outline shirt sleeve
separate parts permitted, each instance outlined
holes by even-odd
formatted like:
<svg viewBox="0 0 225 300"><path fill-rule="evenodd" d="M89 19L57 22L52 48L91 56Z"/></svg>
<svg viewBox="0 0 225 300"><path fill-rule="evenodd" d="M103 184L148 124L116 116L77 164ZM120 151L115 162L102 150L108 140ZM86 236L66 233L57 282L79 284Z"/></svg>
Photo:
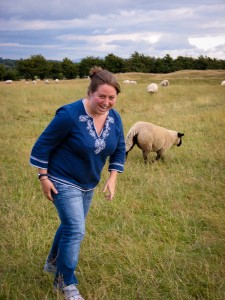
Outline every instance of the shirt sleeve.
<svg viewBox="0 0 225 300"><path fill-rule="evenodd" d="M60 107L56 112L55 116L37 140L34 145L31 151L30 160L30 164L38 168L44 169L48 169L48 164L51 153L65 138L69 133L71 129L73 121L69 114L68 110L64 107Z"/></svg>
<svg viewBox="0 0 225 300"><path fill-rule="evenodd" d="M108 170L110 171L115 170L121 173L124 171L124 167L126 156L125 143L123 127L121 119L118 120L120 120L119 123L120 131L117 146L113 154L110 156L109 161L109 165Z"/></svg>

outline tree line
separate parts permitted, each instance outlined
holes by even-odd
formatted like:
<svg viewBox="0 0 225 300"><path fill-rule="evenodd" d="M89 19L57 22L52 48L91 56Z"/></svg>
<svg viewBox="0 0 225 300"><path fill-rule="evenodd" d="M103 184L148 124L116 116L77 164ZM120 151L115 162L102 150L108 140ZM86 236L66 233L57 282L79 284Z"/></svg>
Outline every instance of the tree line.
<svg viewBox="0 0 225 300"><path fill-rule="evenodd" d="M23 79L30 80L51 78L54 79L67 79L84 78L88 76L90 68L96 65L105 68L114 73L140 72L141 73L169 73L181 70L197 70L218 69L225 70L225 60L207 57L202 55L197 58L179 56L174 59L167 53L163 58L156 58L135 52L127 59L121 58L113 54L109 54L103 58L90 56L80 60L79 62L74 62L68 58L64 58L63 61L47 60L41 54L33 55L27 59L14 60L10 59L4 59L0 57L0 81L11 79L12 80L19 80Z"/></svg>

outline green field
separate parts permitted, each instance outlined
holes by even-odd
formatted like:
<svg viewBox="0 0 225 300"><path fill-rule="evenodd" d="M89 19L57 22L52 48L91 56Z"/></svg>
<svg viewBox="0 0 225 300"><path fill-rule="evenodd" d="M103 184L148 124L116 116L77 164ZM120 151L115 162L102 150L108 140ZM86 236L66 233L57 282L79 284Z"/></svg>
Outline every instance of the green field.
<svg viewBox="0 0 225 300"><path fill-rule="evenodd" d="M107 174L107 167L103 170L102 179L96 190L92 207L87 219L87 233L82 245L77 274L80 283L78 287L85 300L167 300L172 299L181 300L194 299L225 300L225 107L225 86L219 85L225 78L225 71L181 71L169 74L116 74L122 88L116 107L122 116L125 134L135 121L146 121L185 133L182 146L171 148L165 155L165 160L149 165L144 164L141 151L136 147L129 153L124 173L119 175L115 199L108 203L104 198L102 191ZM36 299L40 300L61 299L52 292L52 275L41 272L59 221L53 205L42 195L35 168L29 165L29 155L34 142L52 118L57 108L85 96L89 79L77 79L46 85L42 82L26 85L24 81L14 82L10 86L0 82L1 119L0 146L1 155L0 282L0 299ZM170 83L169 87L160 87L157 94L149 95L146 90L147 85L152 82L160 83L164 79L169 79ZM122 85L124 79L137 80L137 85Z"/></svg>

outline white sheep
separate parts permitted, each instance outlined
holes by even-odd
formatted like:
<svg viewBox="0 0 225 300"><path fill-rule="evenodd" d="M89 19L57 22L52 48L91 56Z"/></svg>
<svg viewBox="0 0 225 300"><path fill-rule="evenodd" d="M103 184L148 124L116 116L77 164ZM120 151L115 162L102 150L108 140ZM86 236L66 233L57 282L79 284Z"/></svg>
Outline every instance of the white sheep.
<svg viewBox="0 0 225 300"><path fill-rule="evenodd" d="M124 80L123 83L126 84L136 84L138 83L134 80Z"/></svg>
<svg viewBox="0 0 225 300"><path fill-rule="evenodd" d="M35 84L37 83L36 80L33 80L32 83Z"/></svg>
<svg viewBox="0 0 225 300"><path fill-rule="evenodd" d="M169 86L169 80L164 80L163 81L162 80L160 84L162 87L166 87Z"/></svg>
<svg viewBox="0 0 225 300"><path fill-rule="evenodd" d="M150 152L156 152L157 154L156 158L152 162L161 158L163 158L165 152L169 149L174 145L180 146L182 143L182 136L185 134L176 131L167 129L153 124L152 123L139 121L134 124L130 129L126 137L126 157L128 154L128 152L132 150L136 144L142 151L143 157L145 163L149 162L148 157Z"/></svg>
<svg viewBox="0 0 225 300"><path fill-rule="evenodd" d="M59 83L59 79L55 79L55 83L59 84L57 83Z"/></svg>
<svg viewBox="0 0 225 300"><path fill-rule="evenodd" d="M156 93L158 90L158 85L156 83L152 83L148 85L147 88L147 92L151 94L154 93Z"/></svg>
<svg viewBox="0 0 225 300"><path fill-rule="evenodd" d="M5 83L8 84L12 84L13 81L11 80L6 80Z"/></svg>
<svg viewBox="0 0 225 300"><path fill-rule="evenodd" d="M221 85L225 85L225 80L221 82Z"/></svg>
<svg viewBox="0 0 225 300"><path fill-rule="evenodd" d="M47 78L45 81L45 84L50 84L50 82Z"/></svg>

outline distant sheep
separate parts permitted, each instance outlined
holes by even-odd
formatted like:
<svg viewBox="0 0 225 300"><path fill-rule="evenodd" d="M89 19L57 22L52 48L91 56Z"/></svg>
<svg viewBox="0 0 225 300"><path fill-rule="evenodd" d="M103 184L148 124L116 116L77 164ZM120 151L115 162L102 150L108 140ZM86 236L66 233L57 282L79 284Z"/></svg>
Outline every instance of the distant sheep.
<svg viewBox="0 0 225 300"><path fill-rule="evenodd" d="M147 91L149 94L156 93L158 90L158 85L156 83L152 83L147 86Z"/></svg>
<svg viewBox="0 0 225 300"><path fill-rule="evenodd" d="M11 80L6 80L5 83L8 84L12 84L13 81Z"/></svg>
<svg viewBox="0 0 225 300"><path fill-rule="evenodd" d="M137 82L133 80L124 80L123 83L126 84L137 84Z"/></svg>
<svg viewBox="0 0 225 300"><path fill-rule="evenodd" d="M163 81L162 80L160 84L162 87L166 87L169 86L169 80L164 80Z"/></svg>
<svg viewBox="0 0 225 300"><path fill-rule="evenodd" d="M32 83L35 84L37 83L36 80L33 80Z"/></svg>
<svg viewBox="0 0 225 300"><path fill-rule="evenodd" d="M50 84L49 80L47 78L45 81L45 84Z"/></svg>
<svg viewBox="0 0 225 300"><path fill-rule="evenodd" d="M59 79L55 79L55 83L59 83Z"/></svg>
<svg viewBox="0 0 225 300"><path fill-rule="evenodd" d="M152 162L158 160L164 156L165 152L171 148L174 145L180 146L182 143L182 136L184 136L184 133L182 133L152 124L153 123L139 121L134 124L130 129L126 137L126 156L128 156L128 152L130 152L136 144L142 151L143 157L145 163L149 162L148 158L149 152L156 152L157 154L156 158Z"/></svg>
<svg viewBox="0 0 225 300"><path fill-rule="evenodd" d="M222 80L221 85L225 85L225 81L223 81Z"/></svg>

